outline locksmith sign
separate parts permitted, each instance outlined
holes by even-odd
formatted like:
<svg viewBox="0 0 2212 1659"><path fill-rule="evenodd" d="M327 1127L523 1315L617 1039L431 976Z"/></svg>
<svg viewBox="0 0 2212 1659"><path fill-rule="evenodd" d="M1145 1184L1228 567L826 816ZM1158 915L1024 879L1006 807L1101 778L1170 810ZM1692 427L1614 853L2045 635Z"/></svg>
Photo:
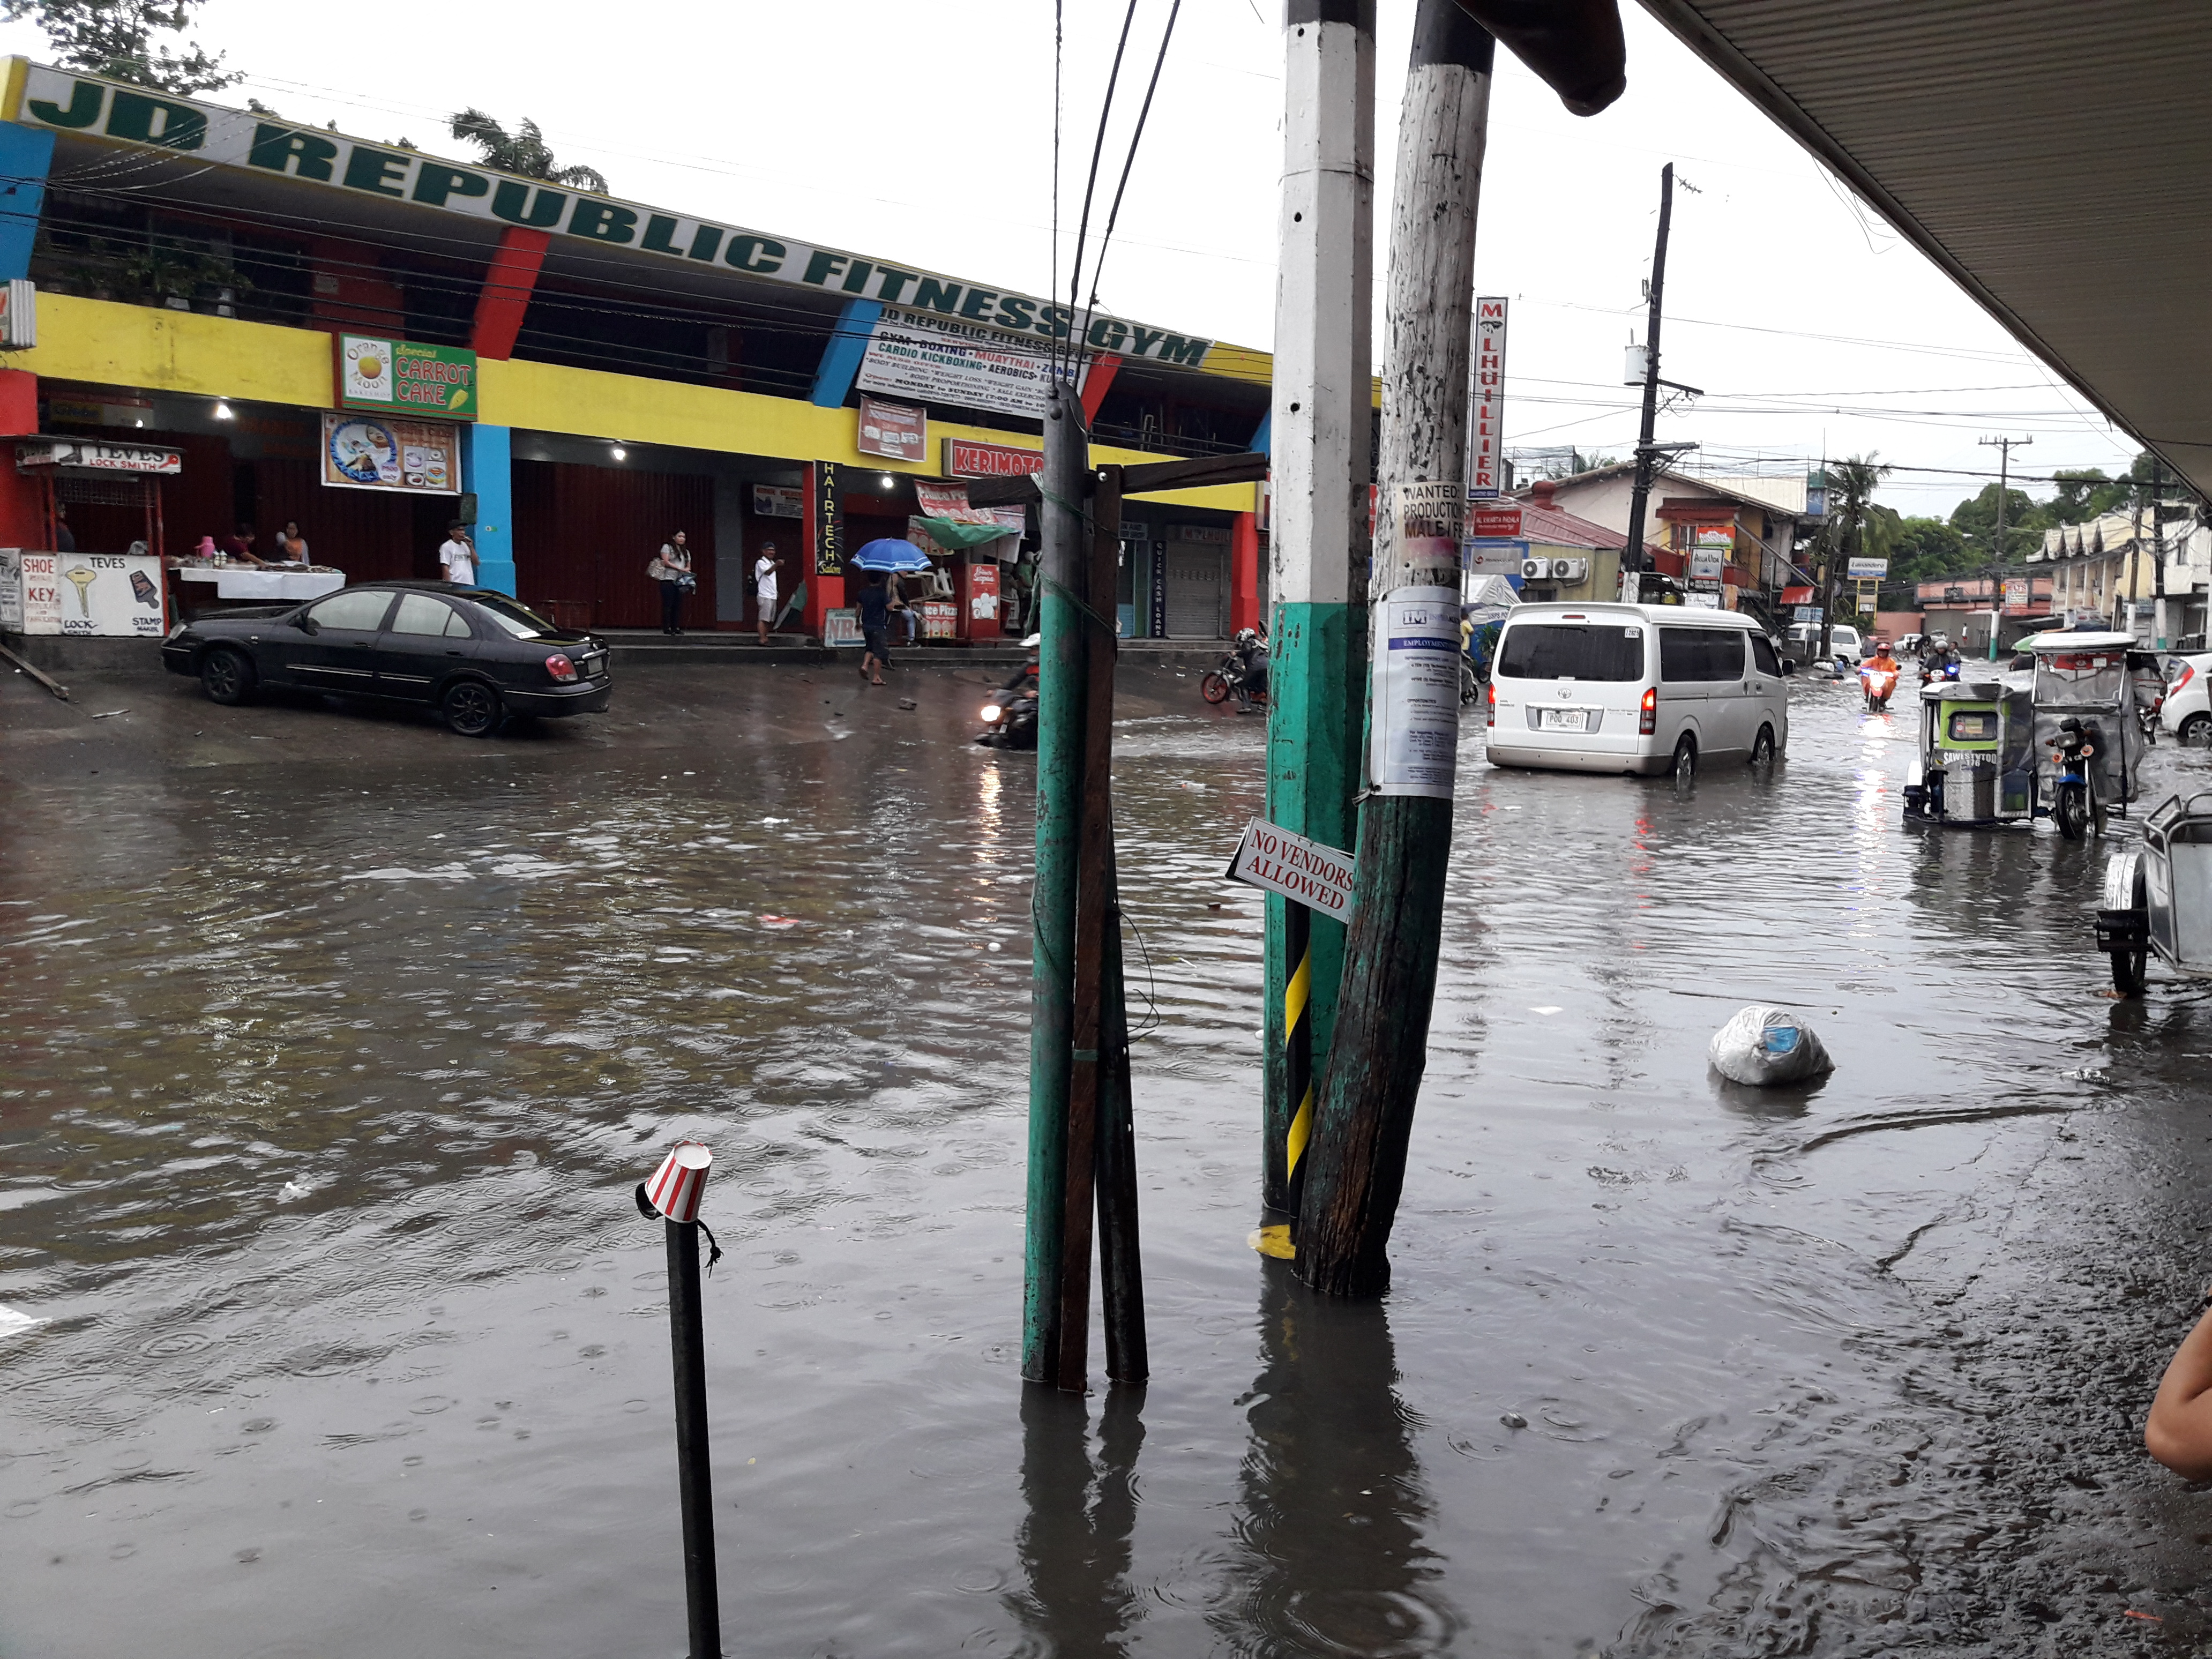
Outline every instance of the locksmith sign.
<svg viewBox="0 0 2212 1659"><path fill-rule="evenodd" d="M1212 342L1067 307L1039 297L992 289L757 231L701 220L305 126L39 65L26 65L17 107L0 112L18 123L186 160L195 168L213 166L283 178L343 195L377 198L483 222L537 229L595 250L628 248L684 268L718 267L757 279L811 289L840 300L860 299L1043 343L1081 336L1096 350L1194 368L1204 367Z"/></svg>
<svg viewBox="0 0 2212 1659"><path fill-rule="evenodd" d="M1249 823L1226 872L1229 878L1268 890L1332 919L1342 921L1348 916L1355 869L1354 855L1307 839L1259 819Z"/></svg>

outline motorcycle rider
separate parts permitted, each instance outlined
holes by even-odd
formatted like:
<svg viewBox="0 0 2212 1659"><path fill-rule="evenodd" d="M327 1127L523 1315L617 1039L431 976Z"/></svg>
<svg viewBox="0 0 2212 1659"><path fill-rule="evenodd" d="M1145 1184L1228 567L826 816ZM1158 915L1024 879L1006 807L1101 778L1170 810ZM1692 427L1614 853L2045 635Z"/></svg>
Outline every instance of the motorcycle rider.
<svg viewBox="0 0 2212 1659"><path fill-rule="evenodd" d="M1899 674L1899 665L1887 641L1877 641L1874 654L1861 667L1860 673L1869 702L1886 702L1894 690Z"/></svg>
<svg viewBox="0 0 2212 1659"><path fill-rule="evenodd" d="M1255 629L1240 629L1232 644L1232 653L1238 659L1242 669L1234 686L1240 715L1260 713L1255 700L1267 694L1269 653L1265 639Z"/></svg>

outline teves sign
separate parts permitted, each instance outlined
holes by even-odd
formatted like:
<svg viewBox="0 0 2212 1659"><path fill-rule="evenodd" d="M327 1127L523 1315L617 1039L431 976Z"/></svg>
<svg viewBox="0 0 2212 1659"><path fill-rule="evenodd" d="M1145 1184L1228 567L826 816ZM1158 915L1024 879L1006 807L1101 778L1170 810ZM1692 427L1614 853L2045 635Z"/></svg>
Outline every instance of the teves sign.
<svg viewBox="0 0 2212 1659"><path fill-rule="evenodd" d="M861 299L1042 339L1068 339L1079 325L1085 342L1097 350L1195 368L1205 364L1212 343L1021 295L902 268L843 252L673 214L392 147L357 141L323 129L296 126L264 115L155 94L143 88L34 64L27 67L20 106L0 113L22 124L189 156L193 162L276 175L330 189L565 235L603 248L620 246L690 266L720 266L757 278L810 288L838 299Z"/></svg>
<svg viewBox="0 0 2212 1659"><path fill-rule="evenodd" d="M1354 855L1307 839L1259 819L1249 823L1226 872L1229 878L1266 889L1335 921L1346 919L1352 897L1355 866Z"/></svg>

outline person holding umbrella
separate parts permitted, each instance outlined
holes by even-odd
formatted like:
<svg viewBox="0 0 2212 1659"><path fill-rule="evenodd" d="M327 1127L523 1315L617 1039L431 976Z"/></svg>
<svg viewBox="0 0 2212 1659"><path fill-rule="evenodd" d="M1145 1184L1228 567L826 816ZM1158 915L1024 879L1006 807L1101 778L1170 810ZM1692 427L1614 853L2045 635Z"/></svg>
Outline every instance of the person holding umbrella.
<svg viewBox="0 0 2212 1659"><path fill-rule="evenodd" d="M888 588L885 578L890 574L926 571L931 568L927 556L913 543L902 538L879 538L864 544L853 557L852 565L868 578L858 598L857 606L865 648L860 673L878 686L884 684L880 671L888 665L888 635L890 611L906 609L905 603Z"/></svg>

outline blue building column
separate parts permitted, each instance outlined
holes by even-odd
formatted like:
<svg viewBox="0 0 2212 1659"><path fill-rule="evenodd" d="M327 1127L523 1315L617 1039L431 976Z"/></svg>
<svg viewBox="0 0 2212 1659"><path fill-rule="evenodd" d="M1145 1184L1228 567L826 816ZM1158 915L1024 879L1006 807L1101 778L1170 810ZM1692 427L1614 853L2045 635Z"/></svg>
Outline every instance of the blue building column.
<svg viewBox="0 0 2212 1659"><path fill-rule="evenodd" d="M0 122L0 281L27 278L55 139L54 132Z"/></svg>
<svg viewBox="0 0 2212 1659"><path fill-rule="evenodd" d="M518 592L513 528L511 428L478 423L464 426L462 435L463 486L477 497L477 520L473 532L478 558L477 580L481 585L513 595Z"/></svg>
<svg viewBox="0 0 2212 1659"><path fill-rule="evenodd" d="M873 329L884 309L881 302L855 298L847 301L820 360L810 400L817 406L836 408L842 405L854 382Z"/></svg>

